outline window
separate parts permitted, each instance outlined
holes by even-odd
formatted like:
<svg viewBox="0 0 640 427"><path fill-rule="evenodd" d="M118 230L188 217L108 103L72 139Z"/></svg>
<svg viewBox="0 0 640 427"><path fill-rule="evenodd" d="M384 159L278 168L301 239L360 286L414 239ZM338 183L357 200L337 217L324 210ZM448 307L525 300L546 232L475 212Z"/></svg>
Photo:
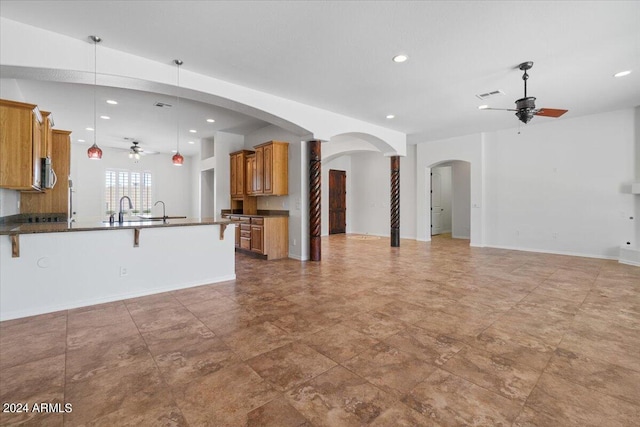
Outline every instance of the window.
<svg viewBox="0 0 640 427"><path fill-rule="evenodd" d="M108 215L119 212L119 202L121 197L126 196L130 197L134 207L132 213L137 215L151 213L152 204L152 176L150 172L135 172L124 170L117 170L107 169L105 173L105 213Z"/></svg>

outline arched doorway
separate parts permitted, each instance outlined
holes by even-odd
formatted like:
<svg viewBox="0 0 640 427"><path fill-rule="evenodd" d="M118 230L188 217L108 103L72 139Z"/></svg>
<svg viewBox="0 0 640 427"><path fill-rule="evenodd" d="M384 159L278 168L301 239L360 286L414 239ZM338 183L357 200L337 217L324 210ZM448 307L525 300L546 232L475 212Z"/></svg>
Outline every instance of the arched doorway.
<svg viewBox="0 0 640 427"><path fill-rule="evenodd" d="M448 234L453 238L462 239L471 239L471 165L468 161L454 160L442 161L430 166L430 183L426 197L429 205L427 223L429 227L428 235L432 236Z"/></svg>

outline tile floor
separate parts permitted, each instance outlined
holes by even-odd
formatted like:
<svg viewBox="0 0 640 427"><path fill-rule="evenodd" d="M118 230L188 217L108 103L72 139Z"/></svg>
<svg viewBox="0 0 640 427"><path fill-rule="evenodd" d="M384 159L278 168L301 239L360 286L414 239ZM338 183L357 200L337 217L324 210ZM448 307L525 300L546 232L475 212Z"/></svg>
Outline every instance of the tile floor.
<svg viewBox="0 0 640 427"><path fill-rule="evenodd" d="M389 248L388 239L365 240L339 235L323 239L323 261L302 263L294 260L264 261L238 255L235 281L0 323L0 399L2 403L70 403L71 413L0 414L0 425L195 426L608 426L637 426L640 418L640 269L612 261L469 247L468 241L437 237L430 243L403 240L400 248Z"/></svg>

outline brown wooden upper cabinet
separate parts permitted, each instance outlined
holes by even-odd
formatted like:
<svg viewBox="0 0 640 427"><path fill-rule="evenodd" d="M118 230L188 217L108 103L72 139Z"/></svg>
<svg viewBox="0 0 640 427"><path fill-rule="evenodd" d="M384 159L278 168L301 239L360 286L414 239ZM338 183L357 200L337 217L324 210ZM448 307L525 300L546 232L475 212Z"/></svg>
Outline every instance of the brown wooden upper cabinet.
<svg viewBox="0 0 640 427"><path fill-rule="evenodd" d="M40 191L41 185L41 158L44 154L42 150L42 136L43 118L36 105L0 99L0 188L6 188L24 191Z"/></svg>
<svg viewBox="0 0 640 427"><path fill-rule="evenodd" d="M242 150L230 154L230 193L232 199L242 199L243 196L249 194L248 181L246 181L246 157L254 152L247 150Z"/></svg>
<svg viewBox="0 0 640 427"><path fill-rule="evenodd" d="M230 193L232 199L240 199L245 195L253 196L270 195L288 195L288 142L270 141L254 147L255 151L244 150L230 153Z"/></svg>
<svg viewBox="0 0 640 427"><path fill-rule="evenodd" d="M42 126L41 151L41 157L46 157L53 158L53 129L54 123L52 114L50 112L42 111L41 112L43 120Z"/></svg>
<svg viewBox="0 0 640 427"><path fill-rule="evenodd" d="M252 194L259 195L288 195L288 142L270 141L254 147L256 151L256 162L253 192Z"/></svg>

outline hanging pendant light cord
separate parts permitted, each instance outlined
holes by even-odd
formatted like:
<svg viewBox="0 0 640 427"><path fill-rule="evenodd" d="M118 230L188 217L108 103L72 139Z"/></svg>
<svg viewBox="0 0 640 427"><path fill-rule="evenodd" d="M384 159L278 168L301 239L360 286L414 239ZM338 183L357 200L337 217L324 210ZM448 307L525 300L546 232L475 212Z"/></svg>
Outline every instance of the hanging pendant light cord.
<svg viewBox="0 0 640 427"><path fill-rule="evenodd" d="M97 84L97 48L98 38L95 36L93 36L94 46L94 104L94 112L93 116L94 126L93 125L94 131L94 146L97 142L97 122L96 118L97 110L97 88L96 90Z"/></svg>
<svg viewBox="0 0 640 427"><path fill-rule="evenodd" d="M180 99L179 95L180 87L180 69L181 61L177 60L175 62L177 66L177 89L176 94L177 112L176 110L177 118L177 153L179 153L179 146L180 124Z"/></svg>

